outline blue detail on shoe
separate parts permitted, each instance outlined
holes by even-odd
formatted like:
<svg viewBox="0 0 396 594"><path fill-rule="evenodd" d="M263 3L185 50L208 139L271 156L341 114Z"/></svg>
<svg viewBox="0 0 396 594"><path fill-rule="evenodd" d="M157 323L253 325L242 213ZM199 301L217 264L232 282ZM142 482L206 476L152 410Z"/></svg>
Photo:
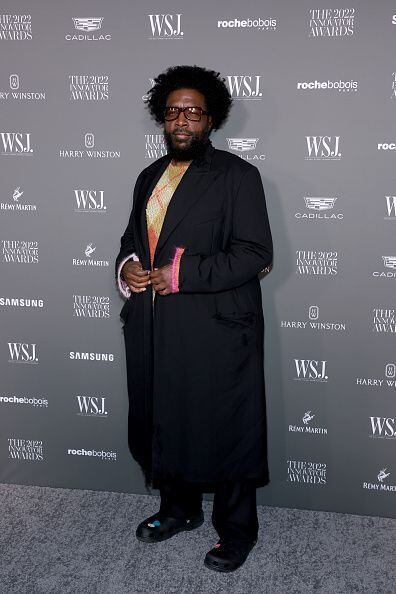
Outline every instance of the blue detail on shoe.
<svg viewBox="0 0 396 594"><path fill-rule="evenodd" d="M162 523L158 520L154 520L154 522L150 523L148 523L148 526L151 527L155 527L160 525Z"/></svg>

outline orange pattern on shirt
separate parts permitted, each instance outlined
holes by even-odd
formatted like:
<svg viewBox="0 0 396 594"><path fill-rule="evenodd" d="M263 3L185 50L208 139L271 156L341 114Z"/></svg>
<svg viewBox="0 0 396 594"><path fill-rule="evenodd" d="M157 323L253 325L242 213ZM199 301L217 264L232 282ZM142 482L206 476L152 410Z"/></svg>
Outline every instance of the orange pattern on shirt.
<svg viewBox="0 0 396 594"><path fill-rule="evenodd" d="M181 165L175 165L171 159L169 164L158 181L147 203L146 212L147 229L148 235L150 254L151 270L153 266L154 255L158 240L162 227L166 212L171 199L183 175L192 161L183 162ZM153 301L156 292L153 289Z"/></svg>

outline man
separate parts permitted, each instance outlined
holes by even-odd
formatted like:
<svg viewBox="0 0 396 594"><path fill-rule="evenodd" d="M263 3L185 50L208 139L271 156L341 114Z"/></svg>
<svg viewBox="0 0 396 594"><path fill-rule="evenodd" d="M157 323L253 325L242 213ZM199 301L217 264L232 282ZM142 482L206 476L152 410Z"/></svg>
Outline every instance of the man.
<svg viewBox="0 0 396 594"><path fill-rule="evenodd" d="M207 567L220 571L233 571L243 564L257 540L258 529L256 489L268 483L263 355L263 316L259 274L272 263L272 240L261 177L257 168L229 152L215 149L209 138L211 131L219 129L227 120L232 101L226 85L217 72L194 66L175 66L156 77L147 105L151 115L163 128L168 153L140 172L135 185L132 210L116 262L116 276L119 289L127 300L121 312L125 340L129 402L129 446L132 454L143 470L147 487L159 488L161 497L160 511L139 523L136 533L137 539L152 543L167 539L181 531L195 529L203 523L202 492L214 491L212 521L220 540L206 555L204 562Z"/></svg>

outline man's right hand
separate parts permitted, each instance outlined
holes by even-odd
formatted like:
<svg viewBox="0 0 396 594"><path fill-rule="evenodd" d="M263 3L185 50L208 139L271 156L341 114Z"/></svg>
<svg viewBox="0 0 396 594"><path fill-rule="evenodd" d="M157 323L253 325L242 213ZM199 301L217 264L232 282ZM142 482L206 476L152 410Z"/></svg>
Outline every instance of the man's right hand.
<svg viewBox="0 0 396 594"><path fill-rule="evenodd" d="M141 292L146 290L147 285L151 284L150 277L150 270L143 270L142 267L141 262L139 261L128 260L122 268L121 272L122 276L127 284L131 291L136 292Z"/></svg>

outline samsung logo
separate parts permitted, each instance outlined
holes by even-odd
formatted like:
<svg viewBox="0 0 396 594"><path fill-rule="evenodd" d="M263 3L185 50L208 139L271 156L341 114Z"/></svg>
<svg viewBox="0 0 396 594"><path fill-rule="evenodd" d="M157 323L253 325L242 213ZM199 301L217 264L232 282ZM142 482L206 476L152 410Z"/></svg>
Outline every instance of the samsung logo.
<svg viewBox="0 0 396 594"><path fill-rule="evenodd" d="M43 308L44 304L43 299L19 298L12 298L0 297L0 306L20 307L33 308Z"/></svg>
<svg viewBox="0 0 396 594"><path fill-rule="evenodd" d="M81 352L75 352L71 351L69 354L69 358L72 360L96 361L110 362L114 362L114 354L108 353L103 353Z"/></svg>

